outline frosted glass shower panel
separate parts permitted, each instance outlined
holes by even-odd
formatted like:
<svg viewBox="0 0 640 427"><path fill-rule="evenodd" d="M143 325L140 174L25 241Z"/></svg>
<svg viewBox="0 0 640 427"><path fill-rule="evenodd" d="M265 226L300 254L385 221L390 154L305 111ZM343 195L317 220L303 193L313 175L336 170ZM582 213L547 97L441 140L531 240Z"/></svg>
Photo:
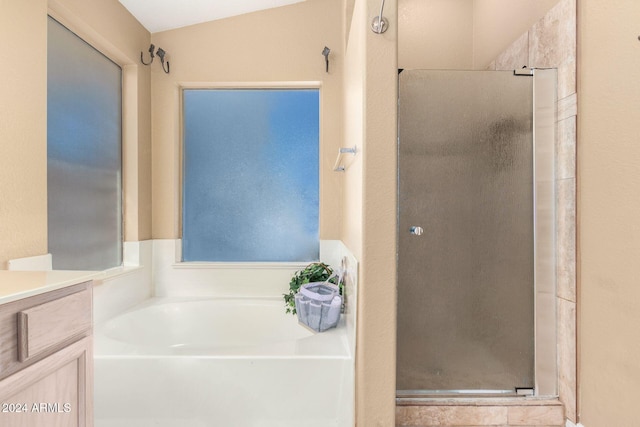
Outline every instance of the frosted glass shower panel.
<svg viewBox="0 0 640 427"><path fill-rule="evenodd" d="M399 396L451 393L515 394L516 388L534 388L534 231L532 78L507 72L405 70L400 74L399 131L399 190L397 388ZM418 236L410 231L417 225L425 232Z"/></svg>
<svg viewBox="0 0 640 427"><path fill-rule="evenodd" d="M183 180L182 261L258 262L312 261L319 259L319 89L254 89L206 90L196 89L183 91L184 121L184 161Z"/></svg>
<svg viewBox="0 0 640 427"><path fill-rule="evenodd" d="M48 242L54 269L87 270L102 270L120 265L122 261L121 198L121 68L56 21L49 17L48 24L47 148L48 186Z"/></svg>

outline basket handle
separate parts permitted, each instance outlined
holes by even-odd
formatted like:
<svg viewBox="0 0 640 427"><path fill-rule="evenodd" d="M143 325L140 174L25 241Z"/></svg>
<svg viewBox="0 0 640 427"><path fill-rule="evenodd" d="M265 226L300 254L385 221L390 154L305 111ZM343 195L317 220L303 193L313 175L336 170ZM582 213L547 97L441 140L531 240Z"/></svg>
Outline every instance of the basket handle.
<svg viewBox="0 0 640 427"><path fill-rule="evenodd" d="M330 283L320 282L313 282L305 284L300 287L299 292L304 296L308 298L324 302L331 301L339 292L338 287ZM323 295L317 293L307 288L316 286L322 286L327 287L331 290L331 294Z"/></svg>

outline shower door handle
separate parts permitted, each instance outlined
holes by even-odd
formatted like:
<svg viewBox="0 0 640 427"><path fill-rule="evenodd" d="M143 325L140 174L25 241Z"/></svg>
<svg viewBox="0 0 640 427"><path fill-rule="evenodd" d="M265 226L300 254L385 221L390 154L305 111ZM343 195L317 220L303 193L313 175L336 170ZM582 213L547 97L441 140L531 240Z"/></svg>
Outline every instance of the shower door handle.
<svg viewBox="0 0 640 427"><path fill-rule="evenodd" d="M421 236L424 232L423 228L419 226L411 226L409 230L412 235Z"/></svg>

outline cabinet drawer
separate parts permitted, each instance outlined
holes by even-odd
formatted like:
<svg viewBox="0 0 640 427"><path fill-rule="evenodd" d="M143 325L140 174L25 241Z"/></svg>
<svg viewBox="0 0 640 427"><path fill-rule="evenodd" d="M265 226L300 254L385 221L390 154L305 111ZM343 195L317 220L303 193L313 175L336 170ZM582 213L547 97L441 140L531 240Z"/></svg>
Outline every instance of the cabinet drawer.
<svg viewBox="0 0 640 427"><path fill-rule="evenodd" d="M91 327L91 291L84 290L34 307L21 310L17 313L18 331L18 358L21 363L36 357L62 343L70 341L85 334Z"/></svg>

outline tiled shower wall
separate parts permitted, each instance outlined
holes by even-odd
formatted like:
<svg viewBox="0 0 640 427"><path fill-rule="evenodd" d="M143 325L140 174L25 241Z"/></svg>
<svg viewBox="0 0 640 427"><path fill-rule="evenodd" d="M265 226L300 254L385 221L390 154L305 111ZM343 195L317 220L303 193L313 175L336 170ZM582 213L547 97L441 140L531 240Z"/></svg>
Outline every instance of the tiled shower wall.
<svg viewBox="0 0 640 427"><path fill-rule="evenodd" d="M510 70L526 66L532 68L558 68L558 105L556 151L557 249L557 302L558 324L557 332L558 348L558 381L560 400L564 403L566 417L576 423L576 219L576 119L577 115L576 72L576 0L561 0L557 5L520 37L492 62L489 69L502 70Z"/></svg>

